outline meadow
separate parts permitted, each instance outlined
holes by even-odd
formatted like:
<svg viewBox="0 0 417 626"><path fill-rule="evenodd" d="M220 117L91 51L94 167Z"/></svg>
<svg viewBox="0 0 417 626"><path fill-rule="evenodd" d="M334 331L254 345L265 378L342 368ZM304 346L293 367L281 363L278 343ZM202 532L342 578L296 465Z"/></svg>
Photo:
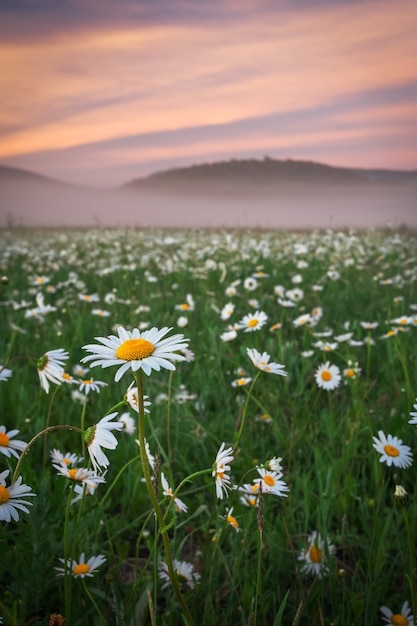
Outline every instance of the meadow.
<svg viewBox="0 0 417 626"><path fill-rule="evenodd" d="M12 625L123 626L187 624L245 626L413 624L417 609L416 563L417 341L417 237L412 234L384 231L313 231L309 232L164 230L4 231L0 238L0 404L0 623Z"/></svg>

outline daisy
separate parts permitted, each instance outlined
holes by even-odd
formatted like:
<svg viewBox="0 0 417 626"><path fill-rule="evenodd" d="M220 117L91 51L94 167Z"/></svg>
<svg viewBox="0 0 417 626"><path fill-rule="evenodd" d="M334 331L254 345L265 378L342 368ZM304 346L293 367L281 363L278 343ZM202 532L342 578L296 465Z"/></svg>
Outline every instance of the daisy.
<svg viewBox="0 0 417 626"><path fill-rule="evenodd" d="M186 302L176 305L175 304L175 308L176 310L185 311L193 311L195 308L195 303L192 295L191 294L187 294L186 298Z"/></svg>
<svg viewBox="0 0 417 626"><path fill-rule="evenodd" d="M237 489L241 492L240 501L244 506L251 507L256 506L258 501L259 488L259 484L245 484Z"/></svg>
<svg viewBox="0 0 417 626"><path fill-rule="evenodd" d="M125 401L137 414L139 410L138 392L138 388L133 386L135 382L132 382L129 387L125 395ZM149 409L147 407L151 405L151 401L148 401L148 396L144 394L143 398L144 410L145 413L149 413Z"/></svg>
<svg viewBox="0 0 417 626"><path fill-rule="evenodd" d="M271 357L268 353L264 352L262 354L253 348L248 348L247 353L253 364L256 367L262 371L269 373L278 375L287 376L287 372L284 371L284 365L279 364L271 362L271 364L269 361Z"/></svg>
<svg viewBox="0 0 417 626"><path fill-rule="evenodd" d="M308 537L308 547L302 550L297 560L304 562L304 564L301 568L301 572L310 575L314 575L320 578L328 574L329 570L328 557L334 554L335 548L331 542L325 541L317 531L313 531Z"/></svg>
<svg viewBox="0 0 417 626"><path fill-rule="evenodd" d="M101 447L108 449L115 449L118 444L116 437L109 431L123 429L123 423L118 421L110 421L117 415L117 411L102 418L98 423L87 429L84 435L84 438L87 444L89 453L93 466L96 471L100 471L101 467L106 467L109 465L109 461L107 457L103 452Z"/></svg>
<svg viewBox="0 0 417 626"><path fill-rule="evenodd" d="M108 386L107 383L100 381L96 381L92 378L89 379L86 379L79 381L80 386L79 387L79 392L84 392L87 396L90 391L98 392L99 394L100 390L100 386L103 387Z"/></svg>
<svg viewBox="0 0 417 626"><path fill-rule="evenodd" d="M125 412L120 415L118 419L123 425L122 431L128 433L126 434L133 435L136 429L136 425L135 421L128 412Z"/></svg>
<svg viewBox="0 0 417 626"><path fill-rule="evenodd" d="M105 483L105 477L97 475L96 471L90 470L86 468L73 468L69 469L65 462L60 464L53 464L53 466L57 471L59 476L63 476L73 481L87 486L88 491L93 492L99 484Z"/></svg>
<svg viewBox="0 0 417 626"><path fill-rule="evenodd" d="M241 529L237 520L233 515L233 508L235 507L232 507L226 511L226 515L222 518L226 520L230 526L232 526L236 532L240 532L242 530Z"/></svg>
<svg viewBox="0 0 417 626"><path fill-rule="evenodd" d="M256 314L249 314L245 315L237 325L237 329L244 329L244 332L252 332L260 329L267 322L268 316L262 311L256 311Z"/></svg>
<svg viewBox="0 0 417 626"><path fill-rule="evenodd" d="M0 521L10 522L11 520L18 521L19 519L19 514L18 510L29 513L27 506L32 506L32 502L27 501L23 498L36 496L36 494L32 493L30 487L22 483L22 478L20 475L15 482L8 487L6 485L6 478L9 474L9 470L5 470L0 473Z"/></svg>
<svg viewBox="0 0 417 626"><path fill-rule="evenodd" d="M100 298L99 298L98 294L80 294L82 293L78 294L78 298L80 301L91 302L98 302Z"/></svg>
<svg viewBox="0 0 417 626"><path fill-rule="evenodd" d="M383 615L383 619L384 623L390 624L396 626L413 626L415 622L409 606L407 601L405 601L402 606L400 614L394 614L388 607L384 606L380 607L380 610Z"/></svg>
<svg viewBox="0 0 417 626"><path fill-rule="evenodd" d="M235 329L231 329L224 332L220 335L221 340L224 342L228 342L232 341L237 338L237 333Z"/></svg>
<svg viewBox="0 0 417 626"><path fill-rule="evenodd" d="M84 553L82 553L78 561L73 559L67 559L66 568L65 565L65 559L59 557L59 561L64 564L64 567L55 567L58 576L61 576L65 575L66 571L71 572L74 577L77 578L91 577L95 574L93 573L107 560L103 555L93 556L86 562Z"/></svg>
<svg viewBox="0 0 417 626"><path fill-rule="evenodd" d="M38 373L41 385L45 392L49 393L50 386L49 381L59 385L61 384L63 379L62 377L64 372L63 365L69 355L64 349L57 349L46 352L37 362Z"/></svg>
<svg viewBox="0 0 417 626"><path fill-rule="evenodd" d="M415 410L414 412L410 412L410 416L413 418L407 422L414 425L417 425L417 399L416 397L416 402L413 406L413 407Z"/></svg>
<svg viewBox="0 0 417 626"><path fill-rule="evenodd" d="M341 380L341 376L339 368L335 365L331 365L329 361L324 364L320 365L317 369L315 373L315 379L318 387L327 390L332 390L339 386Z"/></svg>
<svg viewBox="0 0 417 626"><path fill-rule="evenodd" d="M248 377L242 377L244 376L240 377L240 378L233 381L232 381L231 385L234 387L239 387L248 385L252 380L252 378Z"/></svg>
<svg viewBox="0 0 417 626"><path fill-rule="evenodd" d="M222 309L220 313L220 316L223 321L225 321L229 319L233 313L235 309L235 304L228 302Z"/></svg>
<svg viewBox="0 0 417 626"><path fill-rule="evenodd" d="M83 459L77 455L73 453L68 452L64 454L57 449L52 449L50 452L51 462L57 464L64 464L68 466L75 465Z"/></svg>
<svg viewBox="0 0 417 626"><path fill-rule="evenodd" d="M27 444L20 440L16 440L12 439L19 433L19 430L14 429L7 432L5 426L0 426L0 452L4 454L8 459L12 455L18 459L20 455L19 455L18 451L22 452L25 448Z"/></svg>
<svg viewBox="0 0 417 626"><path fill-rule="evenodd" d="M13 373L12 370L11 370L0 365L0 381L5 381L12 376Z"/></svg>
<svg viewBox="0 0 417 626"><path fill-rule="evenodd" d="M373 447L381 454L380 463L385 462L389 467L393 465L400 468L406 468L412 465L413 457L410 447L402 443L402 440L397 437L390 434L387 437L381 429L378 433L379 438L373 437L374 442Z"/></svg>
<svg viewBox="0 0 417 626"><path fill-rule="evenodd" d="M264 468L258 467L257 470L260 478L253 480L254 485L262 486L262 494L271 494L279 496L287 497L286 491L289 491L289 489L285 482L286 481L281 480L282 474L283 475L281 471L275 471Z"/></svg>
<svg viewBox="0 0 417 626"><path fill-rule="evenodd" d="M137 327L130 331L120 326L117 330L118 336L112 335L105 337L95 337L102 345L88 344L82 348L92 353L80 360L86 362L92 361L90 365L94 367L99 365L105 368L114 365L120 365L115 376L116 383L130 368L134 373L141 369L149 376L152 370L160 371L161 367L171 370L176 370L173 360L184 360L184 356L176 354L177 351L187 347L188 341L181 333L162 339L172 329L167 327L160 329L154 328L141 332Z"/></svg>
<svg viewBox="0 0 417 626"><path fill-rule="evenodd" d="M165 477L163 472L161 472L161 482L163 490L163 495L173 499L175 504L175 507L178 512L187 512L188 508L186 504L179 498L174 496L174 492L170 487Z"/></svg>
<svg viewBox="0 0 417 626"><path fill-rule="evenodd" d="M220 447L213 465L212 475L215 479L216 483L216 494L217 498L222 499L225 494L227 497L227 492L230 487L230 477L226 474L231 470L229 463L233 461L234 457L231 454L233 450L232 447L225 448L225 443L223 442Z"/></svg>
<svg viewBox="0 0 417 626"><path fill-rule="evenodd" d="M296 327L304 326L305 325L310 322L311 317L310 313L306 313L301 315L294 319L292 323Z"/></svg>
<svg viewBox="0 0 417 626"><path fill-rule="evenodd" d="M199 573L195 572L193 564L175 559L173 561L173 568L181 584L188 585L189 589L194 589L195 583L198 583L201 577ZM159 575L162 581L165 581L161 588L166 588L170 584L170 580L168 567L165 562L161 562L159 568Z"/></svg>
<svg viewBox="0 0 417 626"><path fill-rule="evenodd" d="M102 317L108 317L112 314L108 311L103 309L92 309L91 313L94 315Z"/></svg>
<svg viewBox="0 0 417 626"><path fill-rule="evenodd" d="M243 285L246 290L250 291L254 291L258 286L258 281L253 277L249 277L245 279Z"/></svg>

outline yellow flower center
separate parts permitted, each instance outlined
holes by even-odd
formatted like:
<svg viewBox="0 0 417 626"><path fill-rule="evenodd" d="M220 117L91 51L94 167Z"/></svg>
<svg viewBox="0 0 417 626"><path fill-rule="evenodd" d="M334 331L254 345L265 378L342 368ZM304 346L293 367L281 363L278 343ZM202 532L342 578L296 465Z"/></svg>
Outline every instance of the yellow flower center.
<svg viewBox="0 0 417 626"><path fill-rule="evenodd" d="M384 446L384 450L388 456L395 457L399 456L399 450L394 446L388 444Z"/></svg>
<svg viewBox="0 0 417 626"><path fill-rule="evenodd" d="M331 380L332 376L330 372L331 371L325 370L322 372L321 373L321 377L325 382L329 382Z"/></svg>
<svg viewBox="0 0 417 626"><path fill-rule="evenodd" d="M232 525L235 529L239 528L239 524L235 517L230 514L228 514L227 517L227 522Z"/></svg>
<svg viewBox="0 0 417 626"><path fill-rule="evenodd" d="M10 496L9 492L7 488L1 485L0 486L0 505L7 503L10 497Z"/></svg>
<svg viewBox="0 0 417 626"><path fill-rule="evenodd" d="M142 338L130 339L124 341L116 350L116 357L122 360L126 361L141 360L151 356L155 349L155 346L149 341Z"/></svg>
<svg viewBox="0 0 417 626"><path fill-rule="evenodd" d="M267 474L267 475L264 476L263 479L266 484L271 487L275 485L275 480L272 475Z"/></svg>
<svg viewBox="0 0 417 626"><path fill-rule="evenodd" d="M237 380L237 384L238 386L242 386L246 385L247 382L245 378L241 378Z"/></svg>
<svg viewBox="0 0 417 626"><path fill-rule="evenodd" d="M392 329L388 331L386 335L389 337L395 335L396 333L397 332L393 329Z"/></svg>
<svg viewBox="0 0 417 626"><path fill-rule="evenodd" d="M249 320L247 324L248 326L248 327L252 328L257 326L259 322L259 320L255 318L253 318Z"/></svg>
<svg viewBox="0 0 417 626"><path fill-rule="evenodd" d="M355 375L355 371L352 369L347 369L345 373L346 376L349 377L354 377Z"/></svg>
<svg viewBox="0 0 417 626"><path fill-rule="evenodd" d="M322 561L323 556L322 552L318 547L314 546L313 545L310 549L309 554L310 558L313 563L318 563Z"/></svg>
<svg viewBox="0 0 417 626"><path fill-rule="evenodd" d="M73 572L74 576L85 574L89 572L90 570L90 566L84 563L82 563L77 565L73 568Z"/></svg>
<svg viewBox="0 0 417 626"><path fill-rule="evenodd" d="M190 305L188 303L184 303L180 305L180 309L182 310L186 310L190 309Z"/></svg>
<svg viewBox="0 0 417 626"><path fill-rule="evenodd" d="M72 380L71 374L70 376L69 374L64 372L62 375L62 377L63 379L68 381Z"/></svg>
<svg viewBox="0 0 417 626"><path fill-rule="evenodd" d="M4 433L0 432L0 447L8 447L9 443L9 437Z"/></svg>
<svg viewBox="0 0 417 626"><path fill-rule="evenodd" d="M93 379L84 379L86 380L82 380L82 384L87 385L91 385L93 383Z"/></svg>
<svg viewBox="0 0 417 626"><path fill-rule="evenodd" d="M408 626L408 620L404 615L400 614L395 614L390 618L390 622L395 626Z"/></svg>
<svg viewBox="0 0 417 626"><path fill-rule="evenodd" d="M68 475L69 479L74 480L76 480L77 468L73 468L68 470Z"/></svg>

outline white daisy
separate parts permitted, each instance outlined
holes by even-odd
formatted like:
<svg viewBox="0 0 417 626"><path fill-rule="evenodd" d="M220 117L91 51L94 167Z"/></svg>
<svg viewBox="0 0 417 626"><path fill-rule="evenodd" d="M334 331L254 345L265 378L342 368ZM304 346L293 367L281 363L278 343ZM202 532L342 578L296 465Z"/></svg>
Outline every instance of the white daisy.
<svg viewBox="0 0 417 626"><path fill-rule="evenodd" d="M13 373L12 370L11 370L0 365L0 381L5 381L12 376Z"/></svg>
<svg viewBox="0 0 417 626"><path fill-rule="evenodd" d="M19 430L14 429L7 432L5 426L0 426L0 452L4 454L5 456L10 458L11 454L18 459L20 455L17 451L22 452L25 448L27 444L21 440L17 440L13 439L19 432Z"/></svg>
<svg viewBox="0 0 417 626"><path fill-rule="evenodd" d="M410 412L410 416L413 418L407 422L414 425L417 425L417 400L416 398L416 402L413 406L413 407L415 410L416 411Z"/></svg>
<svg viewBox="0 0 417 626"><path fill-rule="evenodd" d="M226 511L226 515L223 517L227 522L236 532L240 532L242 530L241 529L237 520L233 515L233 511L234 507L232 507Z"/></svg>
<svg viewBox="0 0 417 626"><path fill-rule="evenodd" d="M314 575L320 578L328 574L329 570L328 557L333 555L336 549L330 541L325 541L317 531L313 531L308 537L308 547L302 550L297 560L304 562L304 564L301 568L301 572L310 575Z"/></svg>
<svg viewBox="0 0 417 626"><path fill-rule="evenodd" d="M176 369L173 361L184 360L184 356L176 353L177 351L187 347L188 341L181 333L162 339L172 329L167 327L161 329L153 328L142 332L137 328L129 331L120 326L117 330L118 336L112 335L105 337L95 337L102 345L91 344L85 345L84 349L91 353L80 361L90 363L91 368L99 365L104 368L120 364L115 376L116 383L129 368L134 372L142 369L147 376L154 370L159 371L162 367L172 371Z"/></svg>
<svg viewBox="0 0 417 626"><path fill-rule="evenodd" d="M268 317L263 311L257 311L253 314L249 314L245 315L237 325L237 329L244 329L244 332L252 332L261 329L267 321Z"/></svg>
<svg viewBox="0 0 417 626"><path fill-rule="evenodd" d="M281 471L275 471L260 467L256 469L261 477L253 481L254 485L258 485L258 488L262 487L262 494L271 494L279 496L287 497L287 493L284 492L290 491L284 480L281 479L283 475Z"/></svg>
<svg viewBox="0 0 417 626"><path fill-rule="evenodd" d="M114 430L123 430L123 423L118 421L110 421L117 416L117 411L102 418L98 423L87 429L84 435L85 440L87 444L89 453L93 466L96 471L100 471L101 467L107 467L109 464L109 460L102 450L101 447L108 449L115 449L118 444L116 437L109 431Z"/></svg>
<svg viewBox="0 0 417 626"><path fill-rule="evenodd" d="M137 412L139 411L138 390L134 385L134 382L132 382L129 387L125 395L125 400L134 411ZM148 396L144 394L143 398L144 410L145 413L149 413L148 407L152 404L148 400Z"/></svg>
<svg viewBox="0 0 417 626"><path fill-rule="evenodd" d="M120 415L118 419L123 425L123 432L125 432L130 435L133 435L135 431L136 427L136 423L135 421L128 412L125 412Z"/></svg>
<svg viewBox="0 0 417 626"><path fill-rule="evenodd" d="M176 573L180 583L187 585L190 589L194 589L195 583L198 583L201 577L199 573L195 572L193 564L175 559L173 561L173 566L175 573ZM166 588L170 584L170 580L168 567L165 562L161 562L159 568L159 575L162 581L165 581L161 588Z"/></svg>
<svg viewBox="0 0 417 626"><path fill-rule="evenodd" d="M396 626L414 626L415 622L414 617L409 606L408 601L405 601L402 606L400 614L394 614L392 610L385 606L380 607L380 610L383 615L383 621L388 624Z"/></svg>
<svg viewBox="0 0 417 626"><path fill-rule="evenodd" d="M402 440L397 437L390 434L387 437L382 430L378 430L378 437L373 437L374 442L373 447L381 454L380 463L384 462L389 466L393 465L400 468L406 468L412 465L413 457L410 447L402 443Z"/></svg>
<svg viewBox="0 0 417 626"><path fill-rule="evenodd" d="M163 472L161 472L161 482L163 490L163 495L173 499L175 504L175 507L178 512L187 512L188 508L186 504L178 497L174 497L174 493L172 489L169 485L165 477Z"/></svg>
<svg viewBox="0 0 417 626"><path fill-rule="evenodd" d="M212 475L215 479L216 485L216 494L218 499L223 499L223 495L227 496L227 492L230 487L230 478L227 473L231 470L229 463L235 459L231 453L233 451L232 447L225 448L225 443L223 442L220 447L215 460L213 467Z"/></svg>
<svg viewBox="0 0 417 626"><path fill-rule="evenodd" d="M86 562L84 552L80 556L79 560L67 559L67 563L65 568L65 560L59 557L59 561L64 564L64 567L55 567L58 576L64 576L66 571L71 572L72 575L77 578L91 577L95 574L93 573L107 560L103 555L93 556Z"/></svg>
<svg viewBox="0 0 417 626"><path fill-rule="evenodd" d="M318 367L315 373L315 379L318 386L319 387L326 390L332 390L339 386L341 379L340 369L335 365L331 365L329 361L326 362Z"/></svg>
<svg viewBox="0 0 417 626"><path fill-rule="evenodd" d="M62 383L64 371L63 366L69 355L64 349L57 349L46 352L37 362L38 373L41 385L45 392L49 393L50 386L49 381L59 385Z"/></svg>
<svg viewBox="0 0 417 626"><path fill-rule="evenodd" d="M65 464L68 466L75 465L83 459L77 455L73 453L68 452L64 454L57 449L52 449L50 452L51 462L57 464Z"/></svg>
<svg viewBox="0 0 417 626"><path fill-rule="evenodd" d="M20 475L15 482L8 487L6 485L6 478L9 474L9 470L5 470L0 473L0 521L10 522L11 520L18 521L19 519L19 514L18 510L29 513L27 506L32 506L32 502L27 501L22 498L37 496L32 492L30 487L22 483L22 478Z"/></svg>
<svg viewBox="0 0 417 626"><path fill-rule="evenodd" d="M235 305L229 301L222 309L220 313L220 316L223 321L225 321L229 319L233 313L235 309Z"/></svg>
<svg viewBox="0 0 417 626"><path fill-rule="evenodd" d="M286 366L276 363L270 362L270 356L267 352L263 352L262 354L253 348L247 348L247 353L255 367L265 372L278 375L287 376L287 371L286 373L283 368Z"/></svg>
<svg viewBox="0 0 417 626"><path fill-rule="evenodd" d="M100 387L108 386L107 382L97 381L92 378L86 379L79 381L79 392L84 393L88 395L91 390L98 393L100 392Z"/></svg>

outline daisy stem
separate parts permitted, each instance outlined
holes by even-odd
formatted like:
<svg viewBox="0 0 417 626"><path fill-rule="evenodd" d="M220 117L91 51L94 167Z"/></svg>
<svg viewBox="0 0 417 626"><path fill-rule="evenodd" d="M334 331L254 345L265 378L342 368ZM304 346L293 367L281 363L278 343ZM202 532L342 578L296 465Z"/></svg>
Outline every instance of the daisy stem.
<svg viewBox="0 0 417 626"><path fill-rule="evenodd" d="M172 453L171 442L171 434L170 436L171 428L170 424L171 418L171 410L172 388L172 383L173 373L171 370L169 374L168 385L168 395L167 418L167 438L168 458L168 462L169 470L171 470Z"/></svg>
<svg viewBox="0 0 417 626"><path fill-rule="evenodd" d="M85 396L81 414L80 423L81 430L82 434L84 432L85 418L87 402L87 393ZM83 434L81 437L82 447L82 457L85 458L85 442Z"/></svg>
<svg viewBox="0 0 417 626"><path fill-rule="evenodd" d="M72 586L71 565L68 564L69 554L69 518L71 498L73 493L74 484L71 484L66 504L64 526L63 540L64 544L64 597L65 615L66 623L71 624L71 592Z"/></svg>
<svg viewBox="0 0 417 626"><path fill-rule="evenodd" d="M409 524L410 522L405 505L401 506L406 529L408 549L409 561L409 567L410 569L409 576L407 576L410 587L411 600L412 606L412 613L414 617L414 624L417 624L417 609L416 586L415 578L416 574L415 551L415 539L414 526ZM414 515L411 519L415 519Z"/></svg>
<svg viewBox="0 0 417 626"><path fill-rule="evenodd" d="M59 387L60 386L56 386L51 396L50 402L49 403L47 415L45 424L45 428L48 428L49 426L51 415L52 406L56 395L58 391ZM43 464L45 467L46 461L46 453L47 437L45 437L43 444Z"/></svg>
<svg viewBox="0 0 417 626"><path fill-rule="evenodd" d="M84 578L82 578L82 582L84 590L86 594L94 606L103 624L107 626L108 624L107 620L104 617L98 606L91 593L89 590Z"/></svg>
<svg viewBox="0 0 417 626"><path fill-rule="evenodd" d="M138 436L142 468L148 491L157 520L164 547L166 562L171 583L175 594L183 610L185 622L190 626L194 626L194 622L188 607L182 595L173 565L170 543L167 530L164 521L164 516L155 493L150 474L145 444L145 413L142 378L140 369L136 373L136 380L138 392Z"/></svg>
<svg viewBox="0 0 417 626"><path fill-rule="evenodd" d="M258 552L257 575L256 584L255 599L254 620L253 622L255 626L258 622L257 621L258 601L261 597L262 590L261 587L261 560L262 550L263 532L261 528L259 528L258 539Z"/></svg>
<svg viewBox="0 0 417 626"><path fill-rule="evenodd" d="M178 494L181 489L185 483L193 481L192 479L200 475L212 473L213 469L203 469L205 470L200 470L193 473L188 476L181 481L174 492L172 497L170 497L164 516L164 520L166 519L170 508Z"/></svg>
<svg viewBox="0 0 417 626"><path fill-rule="evenodd" d="M82 432L80 428L73 426L60 424L60 425L49 426L44 429L35 435L29 442L23 450L20 456L15 469L12 480L12 484L16 480L19 474L20 467L25 456L29 449L35 441L43 435L48 433L54 430L64 429L74 431Z"/></svg>
<svg viewBox="0 0 417 626"><path fill-rule="evenodd" d="M233 447L235 449L237 449L238 444L244 428L247 410L250 398L255 384L261 373L261 371L258 371L250 387L248 392L247 390L247 396L244 407L242 413L240 425Z"/></svg>

